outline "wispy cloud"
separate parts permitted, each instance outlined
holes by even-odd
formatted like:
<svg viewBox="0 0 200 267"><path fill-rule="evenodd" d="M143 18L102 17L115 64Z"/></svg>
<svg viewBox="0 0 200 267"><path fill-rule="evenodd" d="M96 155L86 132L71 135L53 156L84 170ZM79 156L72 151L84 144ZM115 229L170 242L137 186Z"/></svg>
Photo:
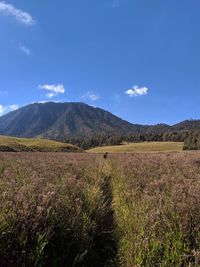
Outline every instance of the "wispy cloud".
<svg viewBox="0 0 200 267"><path fill-rule="evenodd" d="M63 84L45 84L43 85L39 85L39 88L48 91L48 94L47 92L46 97L51 98L57 96L57 95L65 93L65 89Z"/></svg>
<svg viewBox="0 0 200 267"><path fill-rule="evenodd" d="M0 105L0 114L1 116L4 112L5 108L3 105Z"/></svg>
<svg viewBox="0 0 200 267"><path fill-rule="evenodd" d="M27 47L25 45L19 44L19 50L28 56L32 55L31 54L31 50Z"/></svg>
<svg viewBox="0 0 200 267"><path fill-rule="evenodd" d="M3 1L0 1L0 13L7 15L9 15L15 17L16 20L26 25L30 26L35 24L36 22L29 13L28 13L16 8L16 7Z"/></svg>
<svg viewBox="0 0 200 267"><path fill-rule="evenodd" d="M129 88L126 92L125 90L125 94L126 94L131 97L142 96L147 95L148 91L148 88L146 87L139 87L137 85L133 86L130 90Z"/></svg>
<svg viewBox="0 0 200 267"><path fill-rule="evenodd" d="M100 99L100 96L93 92L89 91L86 93L86 94L81 97L81 98L85 100L96 101Z"/></svg>
<svg viewBox="0 0 200 267"><path fill-rule="evenodd" d="M13 105L3 106L5 105L0 105L0 116L11 111L17 110L19 107L18 105L14 104Z"/></svg>
<svg viewBox="0 0 200 267"><path fill-rule="evenodd" d="M14 104L6 107L11 111L14 111L18 109L19 107L19 105Z"/></svg>
<svg viewBox="0 0 200 267"><path fill-rule="evenodd" d="M44 104L49 102L46 100L41 100L43 101L33 102L31 103L33 104L35 103Z"/></svg>

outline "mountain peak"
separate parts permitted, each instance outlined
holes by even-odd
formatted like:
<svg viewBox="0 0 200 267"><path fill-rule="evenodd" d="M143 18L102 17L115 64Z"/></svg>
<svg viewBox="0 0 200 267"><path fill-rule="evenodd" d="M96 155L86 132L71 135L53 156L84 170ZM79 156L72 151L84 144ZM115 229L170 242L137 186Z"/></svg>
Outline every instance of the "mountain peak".
<svg viewBox="0 0 200 267"><path fill-rule="evenodd" d="M134 125L119 118L109 112L102 109L93 107L81 102L56 103L54 102L46 102L44 103L33 103L5 115L0 118L0 134L21 137L34 137L39 136L54 139L59 139L61 140L74 137L80 137L89 136L95 134L117 133L126 134L133 131Z"/></svg>
<svg viewBox="0 0 200 267"><path fill-rule="evenodd" d="M74 138L90 137L97 134L106 134L121 135L145 133L150 134L160 134L172 131L193 130L200 130L200 120L186 120L172 126L162 123L155 125L148 125L132 124L116 116L109 112L97 107L90 106L82 102L65 102L63 103L49 102L43 103L33 103L11 112L1 117L0 118L0 135L6 135L20 137L40 137L58 140L64 140Z"/></svg>

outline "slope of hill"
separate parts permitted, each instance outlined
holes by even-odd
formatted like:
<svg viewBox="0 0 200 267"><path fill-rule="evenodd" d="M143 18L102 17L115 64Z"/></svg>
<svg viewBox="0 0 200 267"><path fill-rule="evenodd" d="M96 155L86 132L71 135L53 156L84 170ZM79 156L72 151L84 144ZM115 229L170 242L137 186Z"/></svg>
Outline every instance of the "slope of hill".
<svg viewBox="0 0 200 267"><path fill-rule="evenodd" d="M81 152L84 151L74 145L62 143L54 141L42 139L17 138L4 136L0 136L0 152L51 152Z"/></svg>
<svg viewBox="0 0 200 267"><path fill-rule="evenodd" d="M171 131L171 126L166 124L160 124L162 123L150 126L147 127L146 133L149 134L153 133L154 134L159 134L169 132Z"/></svg>
<svg viewBox="0 0 200 267"><path fill-rule="evenodd" d="M193 130L200 130L200 120L187 120L171 126L166 124L148 125L133 124L121 119L109 112L102 109L93 107L82 103L59 103L49 102L47 103L35 103L24 107L0 117L0 135L20 137L30 137L28 138L39 137L63 141L75 138L79 138L90 137L95 135L112 134L116 135L139 134L161 134L174 131Z"/></svg>
<svg viewBox="0 0 200 267"><path fill-rule="evenodd" d="M173 129L177 131L184 130L200 130L200 120L196 120L190 119L192 120L186 120L172 126Z"/></svg>
<svg viewBox="0 0 200 267"><path fill-rule="evenodd" d="M99 108L92 107L83 103L56 103L51 102L42 104L38 103L29 105L7 114L0 118L0 134L4 135L22 137L34 137L38 136L46 138L61 140L75 136L77 137L90 136L96 133L100 134L109 133L113 133L126 134L130 132L139 132L144 130L145 126L138 125L134 125L121 119L106 111Z"/></svg>

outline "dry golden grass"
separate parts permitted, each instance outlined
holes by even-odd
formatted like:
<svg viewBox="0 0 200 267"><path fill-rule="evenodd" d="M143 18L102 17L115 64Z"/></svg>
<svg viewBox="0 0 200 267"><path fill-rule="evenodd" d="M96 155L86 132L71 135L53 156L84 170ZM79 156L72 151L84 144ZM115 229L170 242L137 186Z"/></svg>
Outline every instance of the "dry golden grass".
<svg viewBox="0 0 200 267"><path fill-rule="evenodd" d="M156 152L169 152L182 151L183 149L183 143L181 142L146 142L142 143L133 143L121 145L113 146L108 146L98 147L91 149L90 149L86 152L93 153L103 153L107 152L112 153L127 153Z"/></svg>
<svg viewBox="0 0 200 267"><path fill-rule="evenodd" d="M116 229L119 242L119 249L118 253L121 266L126 267L139 267L137 266L150 267L159 266L166 267L200 267L200 194L200 153L183 153L125 154L117 154L113 155L116 161L113 166L113 178L112 182L113 194L113 207L115 214Z"/></svg>
<svg viewBox="0 0 200 267"><path fill-rule="evenodd" d="M57 266L80 267L171 267L200 267L200 262L200 156L200 152L140 153L109 154L106 160L100 154L80 153L39 153L0 153L0 266L31 266L52 267Z"/></svg>
<svg viewBox="0 0 200 267"><path fill-rule="evenodd" d="M107 200L106 191L107 185L104 181L103 162L98 160L92 155L73 153L39 153L0 153L0 266L7 266L11 267L24 266L42 266L49 267L60 266L79 267L83 266L92 267L96 266L101 267L106 266L116 254L114 247L115 243L113 236L113 227L110 220L110 205Z"/></svg>
<svg viewBox="0 0 200 267"><path fill-rule="evenodd" d="M0 151L17 151L15 152L28 151L51 152L81 152L81 149L73 145L44 139L24 138L20 138L4 136L0 136Z"/></svg>

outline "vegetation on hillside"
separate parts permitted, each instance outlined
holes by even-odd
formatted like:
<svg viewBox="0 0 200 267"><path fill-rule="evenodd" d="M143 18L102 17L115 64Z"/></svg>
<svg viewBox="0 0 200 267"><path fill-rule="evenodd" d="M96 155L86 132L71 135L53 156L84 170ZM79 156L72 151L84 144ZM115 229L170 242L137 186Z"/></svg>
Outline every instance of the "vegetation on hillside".
<svg viewBox="0 0 200 267"><path fill-rule="evenodd" d="M37 152L35 151L42 152L80 152L83 151L79 148L73 145L54 141L42 139L17 138L4 136L0 136L0 151L3 152Z"/></svg>
<svg viewBox="0 0 200 267"><path fill-rule="evenodd" d="M192 152L193 153L137 154L116 154L105 159L101 155L85 154L78 154L48 153L44 156L40 153L0 153L0 266L38 266L99 267L103 266L138 267L150 267L155 266L170 267L198 267L200 263L200 198L199 194L200 188L199 174L200 170L200 154Z"/></svg>
<svg viewBox="0 0 200 267"><path fill-rule="evenodd" d="M192 132L192 134L191 132L189 136L188 134L188 136L185 140L183 149L186 150L200 150L200 132Z"/></svg>
<svg viewBox="0 0 200 267"><path fill-rule="evenodd" d="M67 139L66 142L71 143L85 149L93 148L103 146L111 146L120 145L124 143L133 143L154 142L184 142L185 139L190 135L190 131L182 131L178 132L174 131L175 132L171 132L156 134L158 133L134 134L124 135L110 134L104 135L106 134L98 134L91 136L80 138Z"/></svg>
<svg viewBox="0 0 200 267"><path fill-rule="evenodd" d="M96 133L102 134L109 133L115 133L126 134L136 130L137 131L144 127L142 126L134 125L119 118L107 111L87 105L83 103L58 103L50 102L48 103L35 103L24 107L0 117L0 134L4 135L22 137L34 137L41 136L45 138L62 141L65 139L75 137L91 136Z"/></svg>
<svg viewBox="0 0 200 267"><path fill-rule="evenodd" d="M26 106L0 117L0 134L2 135L22 137L41 137L60 141L64 141L74 139L78 139L83 145L82 147L85 149L93 146L92 142L99 142L98 147L102 141L98 136L110 136L109 140L105 142L116 142L121 136L134 139L136 142L143 141L161 141L169 133L181 132L181 138L179 133L175 134L172 139L179 139L179 141L183 141L184 136L183 131L200 130L200 120L187 120L171 126L166 124L149 125L133 124L123 120L109 112L102 109L90 106L83 103L59 103L50 102L46 103L36 103Z"/></svg>

